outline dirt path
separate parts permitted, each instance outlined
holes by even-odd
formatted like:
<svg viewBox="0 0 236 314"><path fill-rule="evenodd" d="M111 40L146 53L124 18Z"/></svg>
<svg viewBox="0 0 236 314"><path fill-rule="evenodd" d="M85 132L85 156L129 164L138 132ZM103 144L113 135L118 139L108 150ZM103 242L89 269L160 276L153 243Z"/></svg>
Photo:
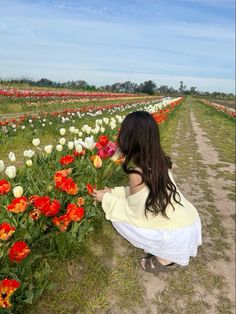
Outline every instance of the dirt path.
<svg viewBox="0 0 236 314"><path fill-rule="evenodd" d="M142 276L146 291L146 304L149 304L149 313L162 313L165 311L168 313L189 313L192 309L192 313L232 313L233 305L235 301L235 248L234 244L235 226L232 216L234 215L235 206L233 201L229 199L225 187L233 185L233 181L217 176L217 171L226 172L234 175L235 164L222 163L214 146L210 141L207 135L201 127L201 119L199 122L194 113L195 107L188 105L178 123L174 139L175 142L172 148L172 157L175 162L173 171L180 189L185 195L199 210L202 219L203 227L203 245L200 250L198 258L190 264L186 273L178 274L171 278L166 275L159 275L157 278L152 275L143 273ZM192 288L188 278L188 271L190 271L189 278L195 279L194 290L195 293L186 294L185 287ZM168 306L164 303L169 299L170 302ZM173 297L175 300L175 305L172 303ZM207 280L213 281L208 285ZM173 291L179 289L180 293ZM176 280L180 280L179 284Z"/></svg>

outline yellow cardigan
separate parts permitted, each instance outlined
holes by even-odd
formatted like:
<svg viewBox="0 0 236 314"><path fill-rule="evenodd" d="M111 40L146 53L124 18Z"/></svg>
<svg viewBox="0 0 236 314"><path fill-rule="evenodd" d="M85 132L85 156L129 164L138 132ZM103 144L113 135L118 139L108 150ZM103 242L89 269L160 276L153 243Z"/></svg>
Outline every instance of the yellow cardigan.
<svg viewBox="0 0 236 314"><path fill-rule="evenodd" d="M155 217L150 211L145 217L145 203L149 193L149 189L146 185L144 188L136 193L129 195L129 187L116 187L109 192L105 193L102 202L102 207L106 215L106 219L111 221L129 223L138 227L150 229L158 229L173 230L194 224L199 218L197 210L182 194L177 188L181 198L181 203L183 206L173 201L172 202L175 209L169 204L166 209L166 213L169 219L165 217L160 213Z"/></svg>

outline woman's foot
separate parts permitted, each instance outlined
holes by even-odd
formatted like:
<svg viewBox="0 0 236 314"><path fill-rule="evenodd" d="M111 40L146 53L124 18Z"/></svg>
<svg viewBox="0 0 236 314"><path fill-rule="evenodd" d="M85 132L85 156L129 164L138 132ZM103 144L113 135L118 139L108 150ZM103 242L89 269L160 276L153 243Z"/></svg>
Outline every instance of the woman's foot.
<svg viewBox="0 0 236 314"><path fill-rule="evenodd" d="M141 258L140 263L140 265L144 271L155 273L158 272L164 272L175 269L177 266L176 264L167 260L161 259L157 257L150 254L148 254L143 258Z"/></svg>

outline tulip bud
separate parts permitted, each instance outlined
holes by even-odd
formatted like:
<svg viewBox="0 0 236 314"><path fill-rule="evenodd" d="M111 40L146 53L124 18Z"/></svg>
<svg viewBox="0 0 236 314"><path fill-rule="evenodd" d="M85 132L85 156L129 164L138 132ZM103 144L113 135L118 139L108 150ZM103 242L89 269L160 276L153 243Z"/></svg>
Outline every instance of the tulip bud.
<svg viewBox="0 0 236 314"><path fill-rule="evenodd" d="M15 178L16 174L16 167L14 166L8 166L5 171L5 173L10 179Z"/></svg>
<svg viewBox="0 0 236 314"><path fill-rule="evenodd" d="M93 161L93 166L97 169L101 168L102 166L102 159L97 155L95 155Z"/></svg>
<svg viewBox="0 0 236 314"><path fill-rule="evenodd" d="M64 138L60 138L59 140L59 144L64 145L66 143L66 139Z"/></svg>
<svg viewBox="0 0 236 314"><path fill-rule="evenodd" d="M23 195L23 188L21 186L17 186L13 188L13 193L14 197L17 197L15 198L20 197Z"/></svg>
<svg viewBox="0 0 236 314"><path fill-rule="evenodd" d="M59 132L61 133L59 134L63 136L64 134L65 136L66 130L65 128L60 128Z"/></svg>
<svg viewBox="0 0 236 314"><path fill-rule="evenodd" d="M8 156L9 160L12 162L14 162L16 159L15 153L11 152L10 152Z"/></svg>
<svg viewBox="0 0 236 314"><path fill-rule="evenodd" d="M27 159L29 160L25 160L27 161L25 162L28 167L31 167L32 165L32 160L31 159Z"/></svg>
<svg viewBox="0 0 236 314"><path fill-rule="evenodd" d="M73 149L74 147L74 142L70 141L68 143L68 147L69 149Z"/></svg>
<svg viewBox="0 0 236 314"><path fill-rule="evenodd" d="M52 153L53 145L47 145L44 147L44 151L48 154Z"/></svg>
<svg viewBox="0 0 236 314"><path fill-rule="evenodd" d="M83 149L82 145L78 144L77 144L75 148L78 153L81 153Z"/></svg>
<svg viewBox="0 0 236 314"><path fill-rule="evenodd" d="M31 158L34 156L35 152L33 150L29 149L30 150L25 150L23 153L24 157Z"/></svg>
<svg viewBox="0 0 236 314"><path fill-rule="evenodd" d="M37 138L32 140L32 144L36 147L40 145L40 139Z"/></svg>
<svg viewBox="0 0 236 314"><path fill-rule="evenodd" d="M119 160L123 155L119 149L118 148L111 158L112 161L115 162Z"/></svg>
<svg viewBox="0 0 236 314"><path fill-rule="evenodd" d="M4 168L4 164L3 160L0 160L0 172L3 172Z"/></svg>
<svg viewBox="0 0 236 314"><path fill-rule="evenodd" d="M60 144L56 145L56 150L59 152L61 152L63 148L64 147Z"/></svg>

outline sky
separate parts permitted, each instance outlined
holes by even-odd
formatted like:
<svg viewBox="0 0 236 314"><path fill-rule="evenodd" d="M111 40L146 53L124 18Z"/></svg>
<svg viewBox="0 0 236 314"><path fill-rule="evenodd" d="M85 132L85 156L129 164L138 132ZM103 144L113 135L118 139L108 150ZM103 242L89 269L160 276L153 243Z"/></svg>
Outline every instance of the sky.
<svg viewBox="0 0 236 314"><path fill-rule="evenodd" d="M152 79L158 86L167 85L178 89L181 81L189 88L194 85L199 91L208 91L235 92L235 0L95 0L0 0L0 78L27 78L37 80L43 77L60 82L71 80L84 80L91 84L98 86L131 80L137 84Z"/></svg>

